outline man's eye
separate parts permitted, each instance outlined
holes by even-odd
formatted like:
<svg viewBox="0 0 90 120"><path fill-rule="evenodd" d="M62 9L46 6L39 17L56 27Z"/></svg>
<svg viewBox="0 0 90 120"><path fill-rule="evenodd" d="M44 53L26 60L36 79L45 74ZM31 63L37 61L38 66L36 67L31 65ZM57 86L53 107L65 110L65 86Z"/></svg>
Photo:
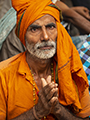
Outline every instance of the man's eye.
<svg viewBox="0 0 90 120"><path fill-rule="evenodd" d="M56 27L53 25L48 25L50 26L46 26L50 29L52 29Z"/></svg>
<svg viewBox="0 0 90 120"><path fill-rule="evenodd" d="M39 29L35 28L31 28L30 30L31 32L35 32Z"/></svg>

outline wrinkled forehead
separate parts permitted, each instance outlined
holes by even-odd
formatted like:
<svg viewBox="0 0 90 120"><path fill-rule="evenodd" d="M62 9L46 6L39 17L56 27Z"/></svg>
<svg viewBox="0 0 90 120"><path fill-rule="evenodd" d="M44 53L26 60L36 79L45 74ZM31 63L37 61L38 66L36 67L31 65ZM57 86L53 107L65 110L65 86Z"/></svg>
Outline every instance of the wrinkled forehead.
<svg viewBox="0 0 90 120"><path fill-rule="evenodd" d="M50 23L52 23L56 24L56 21L54 17L48 14L47 14L43 16L33 22L30 26L34 25L32 24L43 26L41 25L46 25Z"/></svg>

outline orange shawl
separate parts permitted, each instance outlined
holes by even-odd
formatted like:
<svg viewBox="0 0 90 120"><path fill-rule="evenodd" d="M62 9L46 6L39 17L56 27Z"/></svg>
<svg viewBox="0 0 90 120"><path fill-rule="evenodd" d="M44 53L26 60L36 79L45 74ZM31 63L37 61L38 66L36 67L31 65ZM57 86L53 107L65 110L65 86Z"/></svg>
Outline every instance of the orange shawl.
<svg viewBox="0 0 90 120"><path fill-rule="evenodd" d="M60 103L66 106L71 105L73 106L75 112L79 112L79 111L81 108L80 100L84 90L88 87L88 81L81 62L78 52L73 44L71 39L64 27L60 24L60 15L59 13L60 11L54 7L48 6L53 3L50 1L52 0L16 0L12 0L12 4L13 6L17 12L17 24L16 33L19 38L24 45L25 45L25 37L26 31L30 24L31 24L36 20L43 16L43 15L48 14L52 15L56 20L57 28L58 32L57 41L57 58L58 68L58 72L59 90L59 99Z"/></svg>

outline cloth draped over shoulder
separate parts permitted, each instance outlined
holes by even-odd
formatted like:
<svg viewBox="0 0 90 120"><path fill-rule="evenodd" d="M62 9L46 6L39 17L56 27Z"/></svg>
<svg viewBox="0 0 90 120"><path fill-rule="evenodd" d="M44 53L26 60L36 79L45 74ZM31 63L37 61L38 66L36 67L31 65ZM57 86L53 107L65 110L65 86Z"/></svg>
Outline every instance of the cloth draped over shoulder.
<svg viewBox="0 0 90 120"><path fill-rule="evenodd" d="M12 0L12 5L17 12L17 24L16 33L19 38L24 45L25 45L25 37L26 31L30 24L34 23L33 22L46 14L50 14L52 16L56 19L57 28L58 32L57 41L57 55L56 59L58 64L58 74L59 92L59 100L62 105L67 106L72 105L75 112L78 113L81 108L80 100L84 91L88 86L88 81L85 73L83 69L82 63L79 56L78 52L76 49L76 48L72 42L72 41L69 35L63 26L61 25L60 20L60 16L59 12L60 12L51 1L52 0L16 0Z"/></svg>
<svg viewBox="0 0 90 120"><path fill-rule="evenodd" d="M0 18L0 50L2 46L2 44L5 40L9 34L12 30L16 23L16 12L11 6L11 10L10 8L9 10L4 16L1 20Z"/></svg>

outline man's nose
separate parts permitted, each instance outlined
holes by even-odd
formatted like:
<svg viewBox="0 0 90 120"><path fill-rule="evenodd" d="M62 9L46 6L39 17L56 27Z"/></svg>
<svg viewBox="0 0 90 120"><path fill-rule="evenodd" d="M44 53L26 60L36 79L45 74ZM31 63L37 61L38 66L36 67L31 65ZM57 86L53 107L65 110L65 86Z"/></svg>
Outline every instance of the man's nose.
<svg viewBox="0 0 90 120"><path fill-rule="evenodd" d="M45 26L43 27L42 28L41 40L49 40L49 36L46 28Z"/></svg>

